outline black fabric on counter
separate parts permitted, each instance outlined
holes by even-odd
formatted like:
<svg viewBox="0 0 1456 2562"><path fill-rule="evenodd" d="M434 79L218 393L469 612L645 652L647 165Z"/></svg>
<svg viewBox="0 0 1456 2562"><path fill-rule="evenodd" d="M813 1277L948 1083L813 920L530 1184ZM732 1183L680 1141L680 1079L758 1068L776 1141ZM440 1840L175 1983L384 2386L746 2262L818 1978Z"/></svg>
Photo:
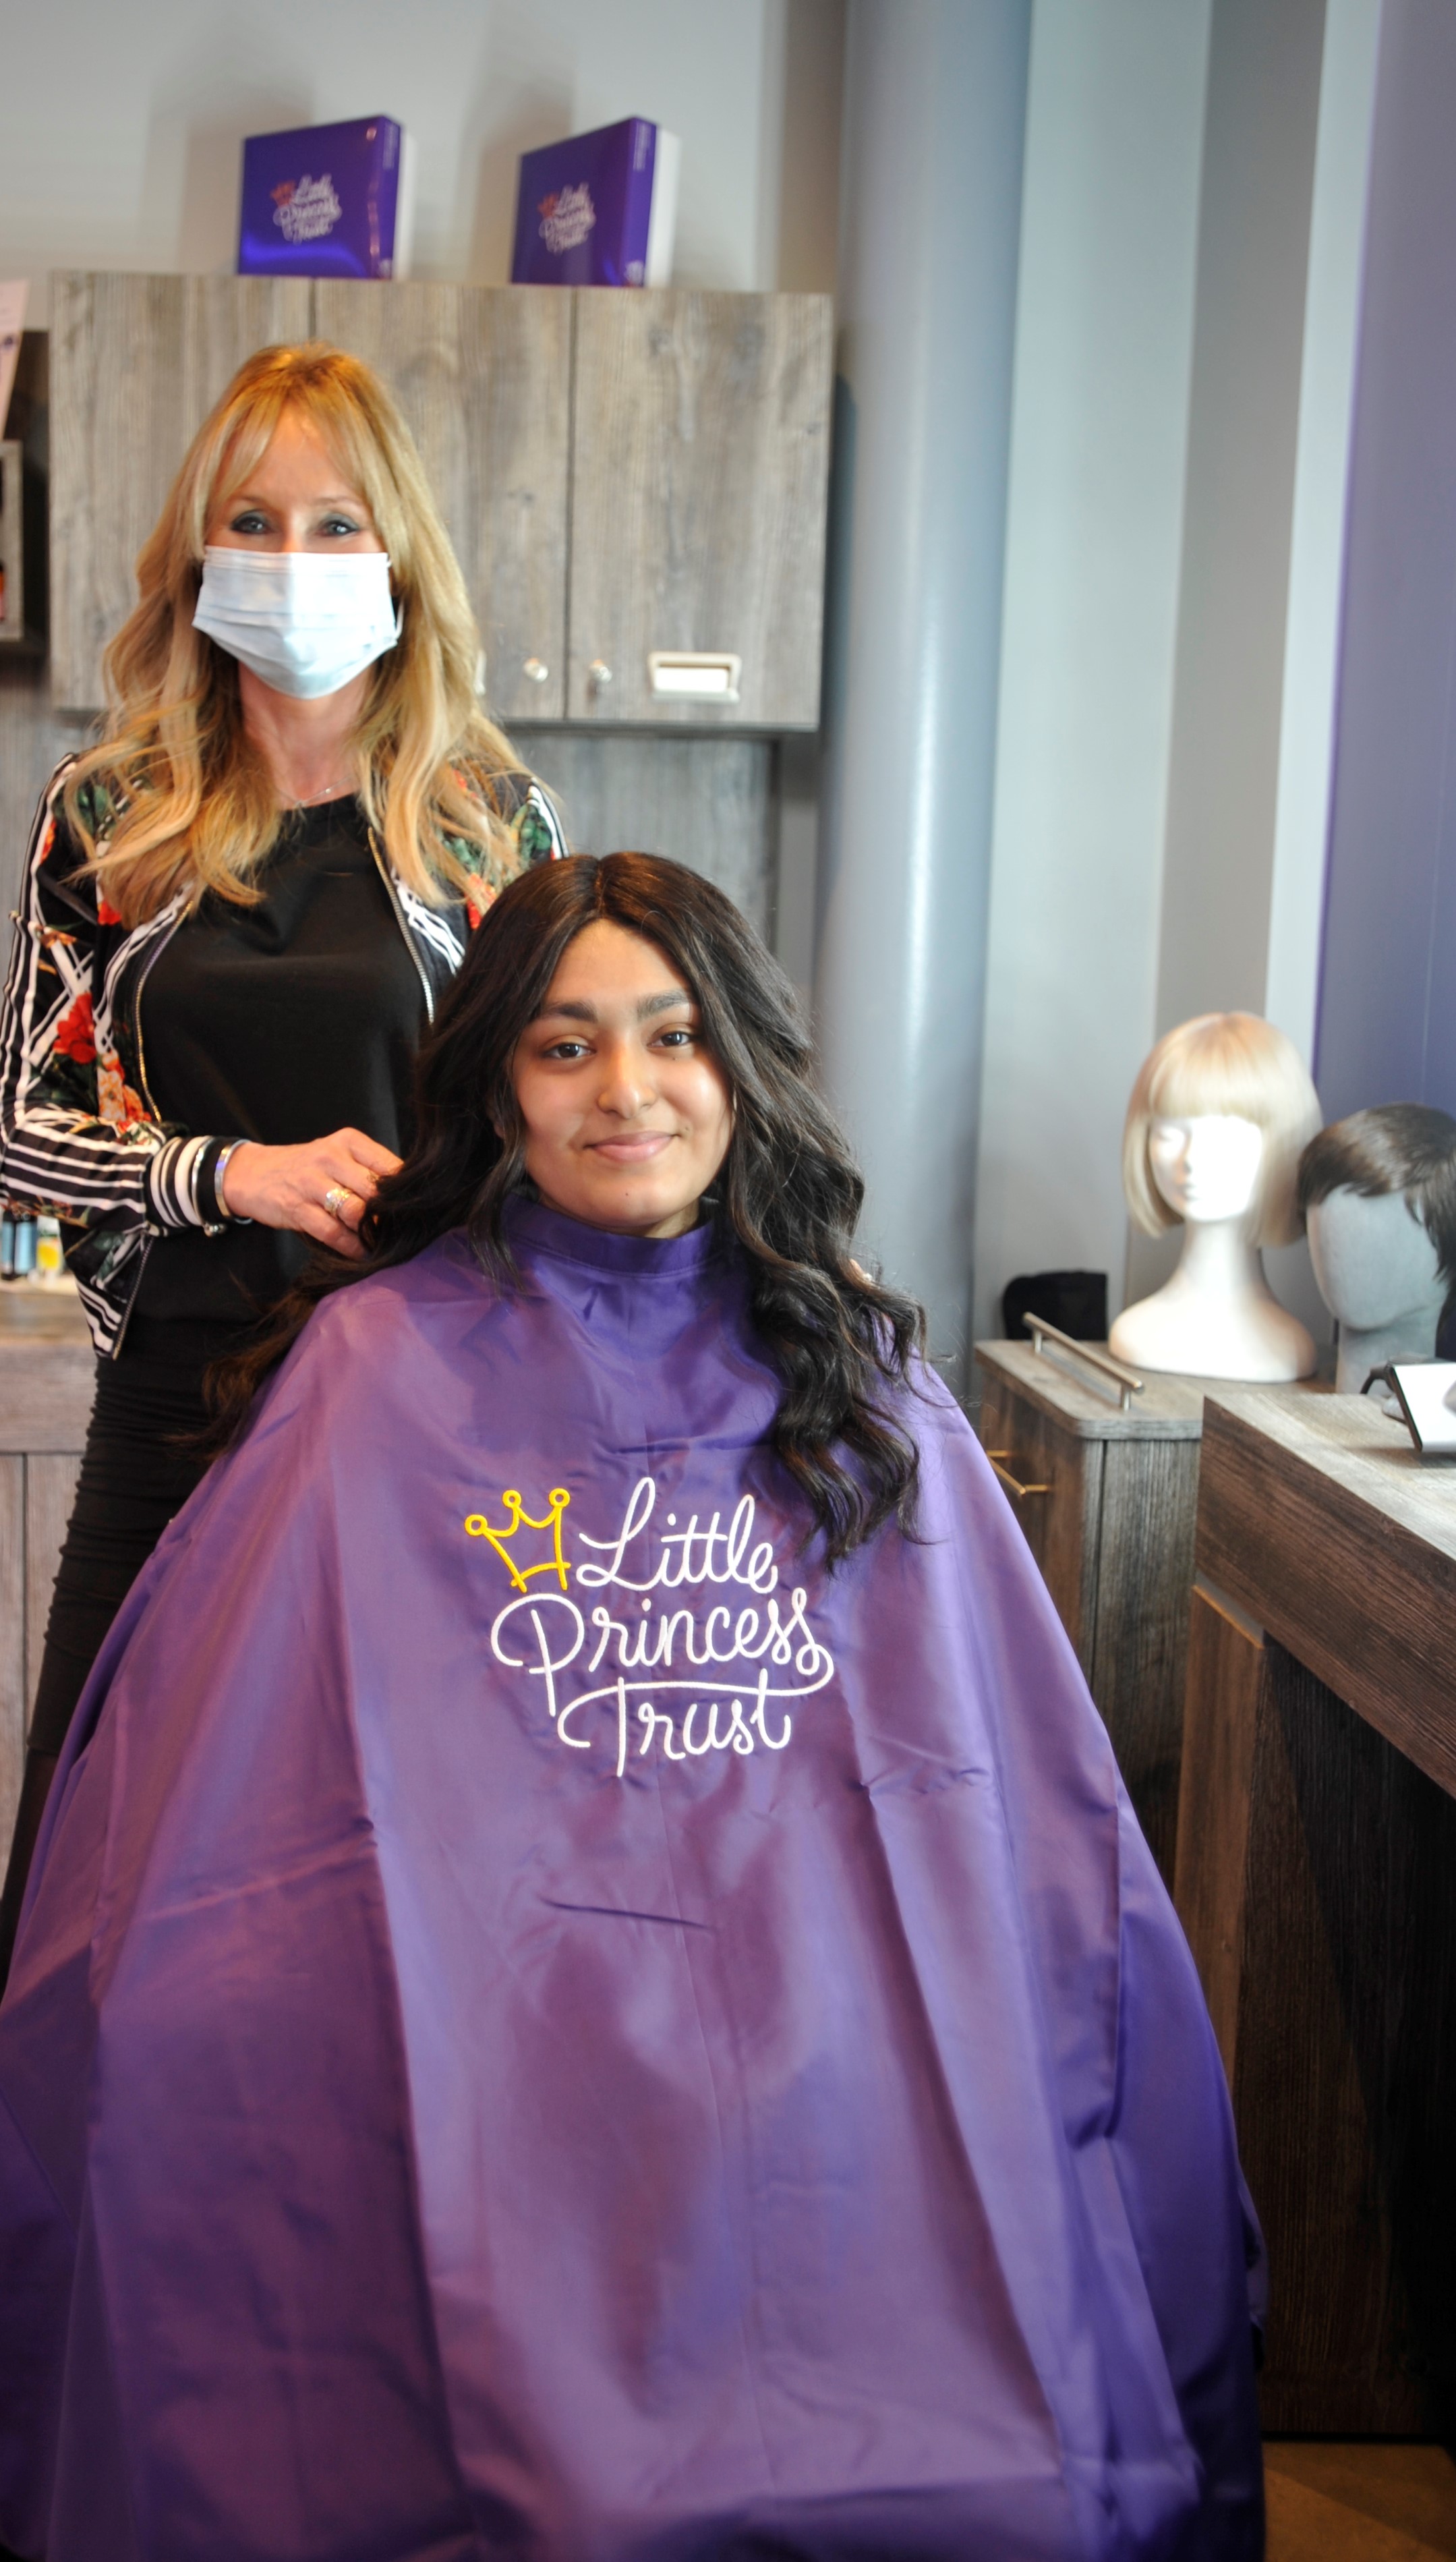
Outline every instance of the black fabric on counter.
<svg viewBox="0 0 1456 2562"><path fill-rule="evenodd" d="M148 973L139 1005L147 1089L160 1117L191 1132L283 1145L307 1142L349 1125L402 1155L410 1135L414 1056L428 1016L422 981L373 853L359 803L352 799L293 814L260 879L261 903L245 908L209 895L169 939ZM307 1258L308 1240L259 1225L235 1225L212 1237L196 1229L168 1230L150 1249L134 1308L137 1315L239 1323L279 1298Z"/></svg>

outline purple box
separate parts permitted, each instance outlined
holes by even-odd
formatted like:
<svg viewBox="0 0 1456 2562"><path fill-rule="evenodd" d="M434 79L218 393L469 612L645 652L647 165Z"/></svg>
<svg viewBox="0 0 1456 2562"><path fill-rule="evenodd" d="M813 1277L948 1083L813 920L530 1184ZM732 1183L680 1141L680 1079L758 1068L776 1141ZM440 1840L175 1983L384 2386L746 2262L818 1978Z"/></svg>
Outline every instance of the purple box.
<svg viewBox="0 0 1456 2562"><path fill-rule="evenodd" d="M680 150L677 138L644 119L633 118L524 154L520 160L512 282L648 287L670 282Z"/></svg>
<svg viewBox="0 0 1456 2562"><path fill-rule="evenodd" d="M400 277L408 273L408 190L405 181L405 136L401 125L388 117L370 117L245 139L238 273L248 274L366 278Z"/></svg>

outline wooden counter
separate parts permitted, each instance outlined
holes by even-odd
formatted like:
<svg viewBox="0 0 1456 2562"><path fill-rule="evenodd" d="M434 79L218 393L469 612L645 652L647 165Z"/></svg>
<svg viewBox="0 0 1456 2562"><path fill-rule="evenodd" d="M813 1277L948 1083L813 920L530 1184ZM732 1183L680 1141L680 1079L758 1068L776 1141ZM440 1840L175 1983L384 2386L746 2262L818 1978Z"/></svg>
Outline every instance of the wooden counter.
<svg viewBox="0 0 1456 2562"><path fill-rule="evenodd" d="M1200 1469L1177 1864L1177 1902L1204 1982L1234 2100L1244 2168L1268 2238L1274 2291L1261 2396L1266 2428L1277 2434L1448 2436L1456 2422L1456 1464L1419 1458L1403 1427L1363 1398L1226 1387L1208 1395Z"/></svg>
<svg viewBox="0 0 1456 2562"><path fill-rule="evenodd" d="M1028 1341L986 1341L974 1348L983 1387L979 1432L1012 1504L1109 1731L1134 1807L1168 1884L1174 1884L1188 1606L1193 1574L1193 1535L1204 1393L1227 1383L1151 1371L1129 1409L1120 1408L1116 1392L1052 1344L1040 1355Z"/></svg>
<svg viewBox="0 0 1456 2562"><path fill-rule="evenodd" d="M8 1854L28 1723L56 1567L72 1504L93 1391L95 1356L75 1291L0 1284L0 1865Z"/></svg>

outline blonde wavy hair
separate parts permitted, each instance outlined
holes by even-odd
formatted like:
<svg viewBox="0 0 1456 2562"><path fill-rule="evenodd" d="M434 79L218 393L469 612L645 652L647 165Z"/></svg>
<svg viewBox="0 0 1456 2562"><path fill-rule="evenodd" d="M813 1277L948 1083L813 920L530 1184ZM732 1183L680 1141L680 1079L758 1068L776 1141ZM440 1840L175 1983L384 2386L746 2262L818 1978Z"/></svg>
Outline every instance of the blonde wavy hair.
<svg viewBox="0 0 1456 2562"><path fill-rule="evenodd" d="M322 342L265 348L245 362L194 439L136 567L139 603L104 653L107 716L101 741L82 756L69 781L65 804L102 895L128 925L152 915L183 886L247 905L260 897L254 877L277 836L280 815L268 767L243 726L237 662L193 626L207 530L217 508L249 477L285 414L302 413L366 503L388 558L403 625L399 641L376 662L356 736L363 807L400 878L424 900L440 906L477 875L505 879L516 862L490 778L520 765L504 736L481 713L474 690L479 639L461 575L412 438L388 390L363 362Z"/></svg>
<svg viewBox="0 0 1456 2562"><path fill-rule="evenodd" d="M1124 1134L1123 1167L1125 1194L1133 1219L1145 1233L1156 1234L1179 1223L1179 1215L1158 1190L1148 1152L1153 1122L1212 1115L1241 1117L1258 1126L1264 1137L1257 1193L1249 1214L1250 1240L1259 1247L1293 1243L1304 1227L1297 1195L1299 1159L1308 1140L1321 1128L1319 1098L1297 1049L1287 1035L1262 1018L1235 1011L1194 1017L1167 1033L1144 1061L1130 1099Z"/></svg>

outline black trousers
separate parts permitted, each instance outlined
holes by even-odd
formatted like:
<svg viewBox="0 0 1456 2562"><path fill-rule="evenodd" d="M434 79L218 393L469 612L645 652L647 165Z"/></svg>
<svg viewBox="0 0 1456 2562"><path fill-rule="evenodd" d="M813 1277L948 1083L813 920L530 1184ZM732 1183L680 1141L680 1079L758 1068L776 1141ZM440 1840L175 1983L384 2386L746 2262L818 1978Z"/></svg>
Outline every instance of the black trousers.
<svg viewBox="0 0 1456 2562"><path fill-rule="evenodd" d="M202 1382L209 1364L242 1342L249 1329L133 1317L117 1359L98 1361L95 1396L73 1511L56 1578L29 1739L21 1802L0 1909L0 1985L6 1973L34 1846L54 1770L83 1688L116 1612L168 1524L198 1483L207 1465L194 1444L207 1419Z"/></svg>

